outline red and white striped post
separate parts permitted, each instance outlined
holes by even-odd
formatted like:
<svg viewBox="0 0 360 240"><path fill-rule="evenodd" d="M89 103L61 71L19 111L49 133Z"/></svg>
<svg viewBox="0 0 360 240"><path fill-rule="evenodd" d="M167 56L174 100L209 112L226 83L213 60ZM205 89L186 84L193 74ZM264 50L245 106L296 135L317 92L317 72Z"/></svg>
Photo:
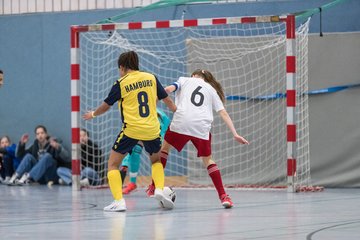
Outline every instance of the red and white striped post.
<svg viewBox="0 0 360 240"><path fill-rule="evenodd" d="M80 173L81 169L80 152L80 97L79 82L80 78L79 51L79 30L75 27L71 27L71 119L72 151L72 188L76 191L80 190Z"/></svg>
<svg viewBox="0 0 360 240"><path fill-rule="evenodd" d="M295 17L294 15L288 15L286 22L286 91L287 113L287 166L288 192L296 192L296 139L296 54Z"/></svg>

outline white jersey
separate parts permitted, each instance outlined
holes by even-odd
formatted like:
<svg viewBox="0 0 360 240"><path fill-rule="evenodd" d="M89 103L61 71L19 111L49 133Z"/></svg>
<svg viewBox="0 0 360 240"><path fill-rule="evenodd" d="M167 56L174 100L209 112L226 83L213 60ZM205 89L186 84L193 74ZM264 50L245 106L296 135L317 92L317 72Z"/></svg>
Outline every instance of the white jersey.
<svg viewBox="0 0 360 240"><path fill-rule="evenodd" d="M180 77L178 81L173 84L178 87L175 93L175 102L177 109L173 117L170 127L171 131L207 140L209 139L209 134L213 120L213 109L217 112L225 108L215 89L209 84L202 79L198 78Z"/></svg>

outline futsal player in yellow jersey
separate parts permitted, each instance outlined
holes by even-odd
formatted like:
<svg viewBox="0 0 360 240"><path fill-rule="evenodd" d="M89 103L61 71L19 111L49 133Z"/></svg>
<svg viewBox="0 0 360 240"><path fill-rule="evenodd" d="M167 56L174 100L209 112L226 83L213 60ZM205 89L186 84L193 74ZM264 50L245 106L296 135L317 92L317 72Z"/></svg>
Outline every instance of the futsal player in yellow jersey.
<svg viewBox="0 0 360 240"><path fill-rule="evenodd" d="M87 112L83 115L83 119L87 120L91 119L108 111L115 102L118 102L122 118L122 128L111 150L108 162L108 176L109 186L113 196L114 200L110 205L105 207L103 211L126 211L126 205L122 195L122 182L119 167L123 159L133 148L140 140L143 144L145 150L149 153L152 164L152 177L154 180L156 189L154 195L164 208L171 209L175 206L171 199L164 195L162 190L164 186L164 170L160 160L159 154L161 146L160 131L160 126L157 115L156 107L157 99L162 100L174 113L176 109L175 105L155 76L149 73L139 71L139 61L138 56L134 51L130 51L120 54L118 61L118 65L121 78L114 83L109 94L102 104L94 111Z"/></svg>

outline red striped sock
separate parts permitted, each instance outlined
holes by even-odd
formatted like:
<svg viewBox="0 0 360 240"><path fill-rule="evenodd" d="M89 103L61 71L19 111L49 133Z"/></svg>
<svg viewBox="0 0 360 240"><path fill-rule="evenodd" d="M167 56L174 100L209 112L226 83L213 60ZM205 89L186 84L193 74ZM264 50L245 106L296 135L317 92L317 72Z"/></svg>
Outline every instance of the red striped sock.
<svg viewBox="0 0 360 240"><path fill-rule="evenodd" d="M165 169L166 163L167 163L168 153L164 151L161 151L160 154L160 159L164 169Z"/></svg>
<svg viewBox="0 0 360 240"><path fill-rule="evenodd" d="M207 169L208 173L218 193L219 197L219 199L222 195L226 194L223 186L221 174L219 170L217 165L216 164L212 164L207 167Z"/></svg>

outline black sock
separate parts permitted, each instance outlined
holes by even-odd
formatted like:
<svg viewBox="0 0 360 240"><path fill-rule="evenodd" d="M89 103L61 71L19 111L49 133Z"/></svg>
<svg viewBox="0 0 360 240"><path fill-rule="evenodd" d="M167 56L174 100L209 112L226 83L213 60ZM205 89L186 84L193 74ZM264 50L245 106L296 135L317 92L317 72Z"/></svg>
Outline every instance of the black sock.
<svg viewBox="0 0 360 240"><path fill-rule="evenodd" d="M128 167L122 167L120 170L121 177L122 183L123 185L124 183L124 181L127 174Z"/></svg>

